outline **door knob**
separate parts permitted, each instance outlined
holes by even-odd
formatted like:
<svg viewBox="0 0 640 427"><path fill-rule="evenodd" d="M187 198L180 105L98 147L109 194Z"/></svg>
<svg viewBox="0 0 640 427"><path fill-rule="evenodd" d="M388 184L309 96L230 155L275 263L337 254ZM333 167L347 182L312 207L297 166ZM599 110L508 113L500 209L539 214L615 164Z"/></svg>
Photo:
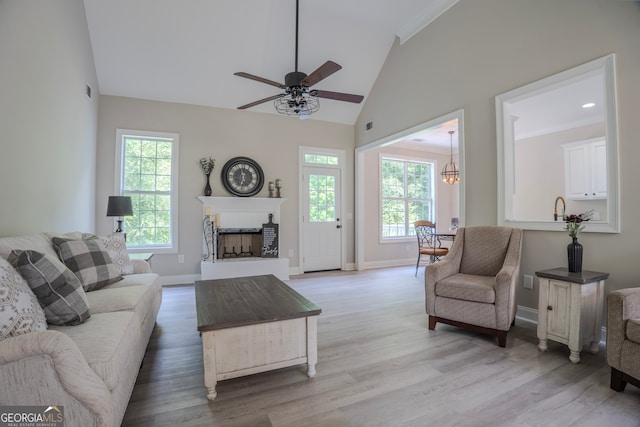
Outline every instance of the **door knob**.
<svg viewBox="0 0 640 427"><path fill-rule="evenodd" d="M343 227L339 224L337 225L336 226L337 229L341 229Z"/></svg>

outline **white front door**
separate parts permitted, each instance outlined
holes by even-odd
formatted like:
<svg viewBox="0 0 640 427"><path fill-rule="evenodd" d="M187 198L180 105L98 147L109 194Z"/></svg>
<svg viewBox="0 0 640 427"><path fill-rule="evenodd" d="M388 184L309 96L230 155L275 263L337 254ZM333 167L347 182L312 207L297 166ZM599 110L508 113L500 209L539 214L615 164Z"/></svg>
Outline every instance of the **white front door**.
<svg viewBox="0 0 640 427"><path fill-rule="evenodd" d="M340 215L341 210L340 203L341 198L340 191L340 169L313 167L304 166L304 188L303 237L303 272L339 269L341 268L341 237L342 225Z"/></svg>

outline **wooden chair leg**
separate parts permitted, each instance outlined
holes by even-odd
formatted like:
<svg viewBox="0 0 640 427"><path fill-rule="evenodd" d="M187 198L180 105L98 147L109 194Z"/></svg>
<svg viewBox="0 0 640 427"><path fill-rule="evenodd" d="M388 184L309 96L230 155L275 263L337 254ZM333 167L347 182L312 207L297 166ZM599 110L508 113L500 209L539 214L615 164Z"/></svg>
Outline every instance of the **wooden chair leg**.
<svg viewBox="0 0 640 427"><path fill-rule="evenodd" d="M507 335L508 331L496 331L496 335L498 339L498 343L499 347L503 348L507 347L506 346Z"/></svg>
<svg viewBox="0 0 640 427"><path fill-rule="evenodd" d="M428 318L428 326L429 330L434 330L436 325L436 317L434 316L429 315Z"/></svg>
<svg viewBox="0 0 640 427"><path fill-rule="evenodd" d="M611 372L610 387L613 390L617 392L623 392L625 389L627 383L624 381L622 372L614 368L611 368Z"/></svg>

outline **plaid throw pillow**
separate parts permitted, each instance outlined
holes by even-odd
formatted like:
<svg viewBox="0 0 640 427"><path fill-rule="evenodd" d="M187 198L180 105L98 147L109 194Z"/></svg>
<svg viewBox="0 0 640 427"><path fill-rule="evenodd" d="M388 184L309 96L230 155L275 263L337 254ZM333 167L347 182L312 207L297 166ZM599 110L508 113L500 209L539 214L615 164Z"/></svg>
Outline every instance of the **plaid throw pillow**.
<svg viewBox="0 0 640 427"><path fill-rule="evenodd" d="M35 296L21 275L4 258L0 257L0 341L6 338L38 331L42 331L47 329L47 323L42 309Z"/></svg>
<svg viewBox="0 0 640 427"><path fill-rule="evenodd" d="M111 258L98 238L82 240L73 240L53 237L52 240L53 245L62 261L80 280L85 291L87 292L99 289L109 284L122 280L122 276L117 270L112 262Z"/></svg>
<svg viewBox="0 0 640 427"><path fill-rule="evenodd" d="M43 309L48 323L56 325L78 325L90 317L88 304L85 293L78 278L54 256L30 250L23 251L15 250L9 256L9 261L27 282Z"/></svg>

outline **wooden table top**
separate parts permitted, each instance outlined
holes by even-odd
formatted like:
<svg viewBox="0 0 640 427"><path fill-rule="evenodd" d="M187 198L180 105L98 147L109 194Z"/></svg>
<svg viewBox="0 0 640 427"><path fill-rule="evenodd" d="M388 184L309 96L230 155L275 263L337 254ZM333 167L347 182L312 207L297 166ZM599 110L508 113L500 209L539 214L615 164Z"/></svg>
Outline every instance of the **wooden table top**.
<svg viewBox="0 0 640 427"><path fill-rule="evenodd" d="M198 331L208 331L277 321L318 315L322 312L320 308L278 279L273 275L256 276L195 281L195 291Z"/></svg>
<svg viewBox="0 0 640 427"><path fill-rule="evenodd" d="M570 273L566 267L559 267L535 272L536 276L546 278L568 282L571 282L581 284L586 284L607 279L610 273L583 270L581 273Z"/></svg>

